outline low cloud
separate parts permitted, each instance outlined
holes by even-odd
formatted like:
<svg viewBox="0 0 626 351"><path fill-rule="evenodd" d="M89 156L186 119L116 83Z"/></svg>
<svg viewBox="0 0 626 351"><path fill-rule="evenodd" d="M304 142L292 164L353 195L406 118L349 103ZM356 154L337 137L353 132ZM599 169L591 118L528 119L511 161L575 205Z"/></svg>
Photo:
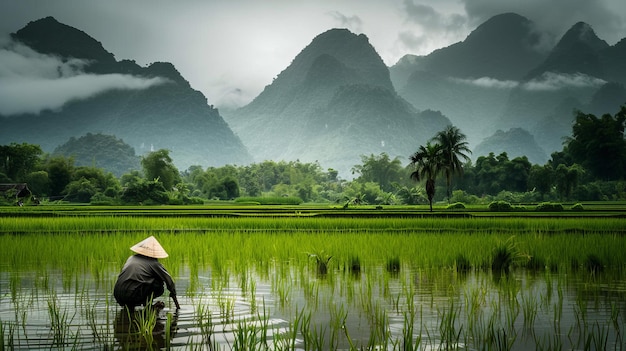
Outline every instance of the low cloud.
<svg viewBox="0 0 626 351"><path fill-rule="evenodd" d="M469 79L451 78L451 80L459 83L481 87L485 88L508 89L512 89L519 86L519 82L510 80L499 80L494 78L488 77L482 77L477 79Z"/></svg>
<svg viewBox="0 0 626 351"><path fill-rule="evenodd" d="M554 91L567 88L596 88L603 85L607 82L598 78L586 75L581 73L567 74L550 72L546 72L539 77L531 80L522 85L523 89L531 91Z"/></svg>
<svg viewBox="0 0 626 351"><path fill-rule="evenodd" d="M555 91L563 89L580 88L597 88L607 83L604 80L591 76L580 73L568 74L551 72L547 72L538 77L526 82L521 82L510 80L500 80L489 77L483 77L476 79L448 78L453 82L485 88L498 89L507 89L520 88L529 91Z"/></svg>
<svg viewBox="0 0 626 351"><path fill-rule="evenodd" d="M26 113L38 114L44 110L56 110L62 108L67 102L88 98L107 91L119 89L126 90L139 90L167 82L165 78L144 78L121 74L112 74L100 75L83 73L83 68L89 63L85 60L75 59L65 60L54 56L41 54L22 44L14 42L3 37L0 41L0 94L0 114L5 116Z"/></svg>

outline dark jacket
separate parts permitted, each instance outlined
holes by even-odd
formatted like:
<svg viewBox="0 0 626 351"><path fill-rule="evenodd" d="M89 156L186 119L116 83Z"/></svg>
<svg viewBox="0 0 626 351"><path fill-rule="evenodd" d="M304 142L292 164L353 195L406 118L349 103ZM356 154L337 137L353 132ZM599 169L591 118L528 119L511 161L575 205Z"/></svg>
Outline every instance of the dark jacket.
<svg viewBox="0 0 626 351"><path fill-rule="evenodd" d="M114 296L117 302L121 305L126 305L137 306L145 303L150 296L155 297L162 295L164 291L163 286L164 282L172 297L176 295L175 285L171 277L165 268L157 259L137 254L128 258L119 275L114 288Z"/></svg>

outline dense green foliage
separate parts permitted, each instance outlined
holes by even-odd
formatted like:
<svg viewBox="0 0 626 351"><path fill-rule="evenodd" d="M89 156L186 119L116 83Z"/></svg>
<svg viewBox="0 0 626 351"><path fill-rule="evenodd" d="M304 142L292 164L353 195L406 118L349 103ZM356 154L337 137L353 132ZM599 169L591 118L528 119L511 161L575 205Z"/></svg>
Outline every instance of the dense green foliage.
<svg viewBox="0 0 626 351"><path fill-rule="evenodd" d="M127 144L122 140L110 135L88 133L80 138L71 137L69 141L64 144L59 146L54 150L53 154L60 155L73 158L76 166L91 166L105 169L111 172L118 177L134 169L138 169L140 165L140 157L135 154L134 148Z"/></svg>
<svg viewBox="0 0 626 351"><path fill-rule="evenodd" d="M26 144L13 144L0 147L0 183L27 183L34 196L50 201L60 200L101 204L197 204L212 200L232 200L242 197L296 198L306 203L323 203L347 206L370 204L385 205L402 205L432 204L438 201L457 202L467 205L503 201L510 204L573 201L625 200L626 194L625 171L615 171L626 164L626 144L623 133L626 116L626 107L613 117L606 115L600 118L578 112L573 135L566 143L562 151L554 153L550 161L544 165L533 164L525 157L509 158L506 153L479 156L474 164L469 161L463 164L468 152L463 135L457 128L450 126L440 132L408 158L409 164L405 168L400 157L391 158L388 154L361 156L361 164L352 168L354 180L341 179L335 169L324 170L320 164L295 161L267 161L240 166L207 167L193 166L182 172L175 167L168 150L158 150L145 155L141 161L142 169L132 170L119 177L94 166L76 166L74 158L57 155L43 155L39 146ZM425 187L418 183L412 180L425 180ZM589 133L590 128L598 133Z"/></svg>

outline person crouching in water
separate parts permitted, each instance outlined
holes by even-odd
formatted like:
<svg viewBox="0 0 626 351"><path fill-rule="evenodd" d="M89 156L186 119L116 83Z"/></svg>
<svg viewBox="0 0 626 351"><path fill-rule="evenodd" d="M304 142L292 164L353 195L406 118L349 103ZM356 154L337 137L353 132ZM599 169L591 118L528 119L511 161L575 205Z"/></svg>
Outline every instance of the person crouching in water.
<svg viewBox="0 0 626 351"><path fill-rule="evenodd" d="M136 254L129 257L121 271L114 287L114 295L115 299L120 306L126 307L132 311L136 306L147 305L155 298L161 296L164 292L164 284L166 285L175 304L177 310L181 308L177 299L175 285L170 275L158 259L167 257L169 256L154 236L150 237L138 243L130 248ZM164 308L163 302L154 303L155 308Z"/></svg>

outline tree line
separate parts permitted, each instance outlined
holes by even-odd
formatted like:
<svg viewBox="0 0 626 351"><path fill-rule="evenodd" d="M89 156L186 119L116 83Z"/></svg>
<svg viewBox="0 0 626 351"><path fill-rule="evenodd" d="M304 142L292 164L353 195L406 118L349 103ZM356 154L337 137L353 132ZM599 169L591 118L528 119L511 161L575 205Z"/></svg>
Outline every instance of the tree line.
<svg viewBox="0 0 626 351"><path fill-rule="evenodd" d="M598 117L577 111L571 136L565 140L563 150L553 153L546 165L531 164L525 156L510 158L506 153L483 155L472 162L465 136L456 126L448 126L406 158L409 164L404 165L401 157L392 158L385 153L361 155L361 163L352 168L353 180L340 179L336 170L323 168L317 163L304 163L297 161L266 161L243 166L230 165L204 168L196 165L179 172L167 150L158 150L141 157L141 167L117 177L101 168L90 166L75 166L73 157L45 154L38 145L14 143L0 146L0 183L27 183L34 196L49 201L65 201L101 204L180 204L204 203L208 200L231 200L241 197L297 197L304 202L354 204L430 204L438 201L472 203L486 203L496 200L512 202L626 200L626 142L624 138L626 106L616 114ZM15 198L5 193L0 202L11 203Z"/></svg>

